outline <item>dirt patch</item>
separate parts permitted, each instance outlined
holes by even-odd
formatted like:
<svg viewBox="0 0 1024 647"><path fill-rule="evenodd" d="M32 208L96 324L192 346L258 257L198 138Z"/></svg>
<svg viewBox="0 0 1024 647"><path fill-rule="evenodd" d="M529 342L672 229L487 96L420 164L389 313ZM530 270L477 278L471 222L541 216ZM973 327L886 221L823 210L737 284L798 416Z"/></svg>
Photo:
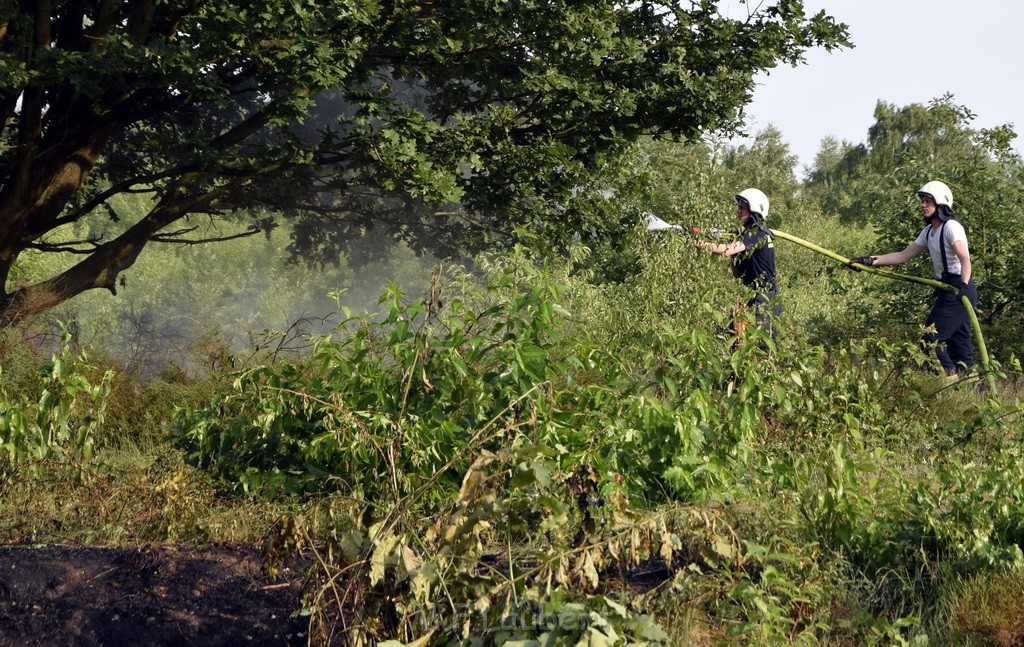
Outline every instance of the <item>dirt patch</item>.
<svg viewBox="0 0 1024 647"><path fill-rule="evenodd" d="M0 545L0 644L4 646L96 646L119 645L148 646L295 646L307 644L307 619L291 616L300 607L300 577L289 570L283 579L271 581L260 573L258 550L247 546L223 546L196 548L168 545L126 548Z"/></svg>

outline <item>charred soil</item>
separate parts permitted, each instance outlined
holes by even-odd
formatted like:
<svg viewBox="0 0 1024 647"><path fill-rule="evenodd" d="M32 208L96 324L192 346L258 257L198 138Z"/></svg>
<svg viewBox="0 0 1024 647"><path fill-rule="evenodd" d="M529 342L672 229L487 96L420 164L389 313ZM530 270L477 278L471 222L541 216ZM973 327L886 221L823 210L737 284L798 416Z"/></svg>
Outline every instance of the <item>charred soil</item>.
<svg viewBox="0 0 1024 647"><path fill-rule="evenodd" d="M249 546L218 546L197 548L172 545L155 545L127 548L85 546L16 544L0 546L0 646L174 646L199 645L210 647L242 645L261 646L295 646L307 644L307 619L295 615L301 604L301 576L287 569L282 577L272 580L261 574L259 549Z"/></svg>

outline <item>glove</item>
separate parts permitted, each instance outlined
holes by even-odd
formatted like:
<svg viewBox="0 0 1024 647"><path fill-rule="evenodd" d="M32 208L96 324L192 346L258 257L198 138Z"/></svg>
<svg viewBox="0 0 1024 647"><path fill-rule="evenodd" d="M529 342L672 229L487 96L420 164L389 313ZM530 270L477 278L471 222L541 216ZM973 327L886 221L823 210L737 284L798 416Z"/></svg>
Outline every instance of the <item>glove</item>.
<svg viewBox="0 0 1024 647"><path fill-rule="evenodd" d="M963 297L967 297L970 302L970 296L969 287L967 283L961 283L958 290L957 295L957 300L961 301Z"/></svg>
<svg viewBox="0 0 1024 647"><path fill-rule="evenodd" d="M701 228L697 227L689 227L688 231L691 235L696 236L702 232Z"/></svg>
<svg viewBox="0 0 1024 647"><path fill-rule="evenodd" d="M870 267L874 265L874 260L872 256L863 256L851 258L849 263L847 267L855 271L861 271L861 269L852 265L855 263Z"/></svg>

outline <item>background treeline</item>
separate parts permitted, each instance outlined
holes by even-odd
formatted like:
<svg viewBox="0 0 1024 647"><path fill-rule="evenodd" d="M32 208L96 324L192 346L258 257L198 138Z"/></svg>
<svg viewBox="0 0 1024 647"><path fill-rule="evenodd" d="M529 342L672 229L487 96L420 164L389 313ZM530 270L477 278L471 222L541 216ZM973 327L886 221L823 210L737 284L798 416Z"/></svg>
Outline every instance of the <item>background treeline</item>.
<svg viewBox="0 0 1024 647"><path fill-rule="evenodd" d="M1021 164L1008 129L974 130L967 110L946 96L925 107L880 105L865 143L826 141L810 168L799 170L781 132L767 128L745 146L644 140L601 170L601 187L572 204L622 221L621 236L579 235L564 253L549 254L542 230L523 228L513 249L457 258L425 258L401 247L373 263L303 264L278 239L279 232L211 245L151 249L127 272L117 295L76 300L55 318L75 321L62 329L42 319L6 335L0 387L0 530L5 538L67 538L106 543L262 541L272 575L299 549L317 555L304 602L315 639L353 644L491 645L660 644L975 644L1024 638L1018 619L1024 604L1024 484L1016 467L1022 449L1018 351L1024 233L1016 223L1023 203L1015 188ZM732 305L746 297L723 260L696 249L685 234L643 229L644 213L682 224L735 231L734 193L752 185L773 200L769 224L848 256L902 249L922 228L913 192L931 178L948 182L970 238L981 299L978 312L999 374L999 393L978 392L976 379L952 385L938 379L931 354L917 344L931 291L856 273L781 240L776 247L785 307L778 340L731 334ZM27 257L17 268L23 280L54 273L50 257ZM927 258L904 271L929 277Z"/></svg>

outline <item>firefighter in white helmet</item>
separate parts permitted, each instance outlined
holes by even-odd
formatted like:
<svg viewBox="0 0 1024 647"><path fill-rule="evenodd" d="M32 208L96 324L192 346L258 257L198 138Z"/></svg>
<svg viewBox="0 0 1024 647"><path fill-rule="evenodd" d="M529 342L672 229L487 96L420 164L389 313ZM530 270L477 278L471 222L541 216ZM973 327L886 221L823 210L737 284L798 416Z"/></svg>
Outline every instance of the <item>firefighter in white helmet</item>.
<svg viewBox="0 0 1024 647"><path fill-rule="evenodd" d="M977 306L977 288L972 276L972 265L966 232L953 211L953 195L946 183L932 180L917 191L925 226L915 241L902 251L875 256L866 256L851 259L851 268L858 269L855 264L870 266L885 266L902 264L928 249L936 278L958 289L955 293L945 289L936 289L932 308L925 323L929 326L934 325L936 332L926 334L922 340L929 345L935 344L936 354L947 375L962 373L974 365L970 320L961 298L967 295L973 307Z"/></svg>
<svg viewBox="0 0 1024 647"><path fill-rule="evenodd" d="M774 320L781 314L782 308L776 276L774 237L766 224L769 211L769 200L763 192L755 188L747 188L734 196L737 206L737 218L743 229L740 239L730 243L713 243L699 240L696 245L731 259L733 275L742 280L743 284L753 291L753 295L747 303L747 307L753 309L758 326L774 338L775 332Z"/></svg>

